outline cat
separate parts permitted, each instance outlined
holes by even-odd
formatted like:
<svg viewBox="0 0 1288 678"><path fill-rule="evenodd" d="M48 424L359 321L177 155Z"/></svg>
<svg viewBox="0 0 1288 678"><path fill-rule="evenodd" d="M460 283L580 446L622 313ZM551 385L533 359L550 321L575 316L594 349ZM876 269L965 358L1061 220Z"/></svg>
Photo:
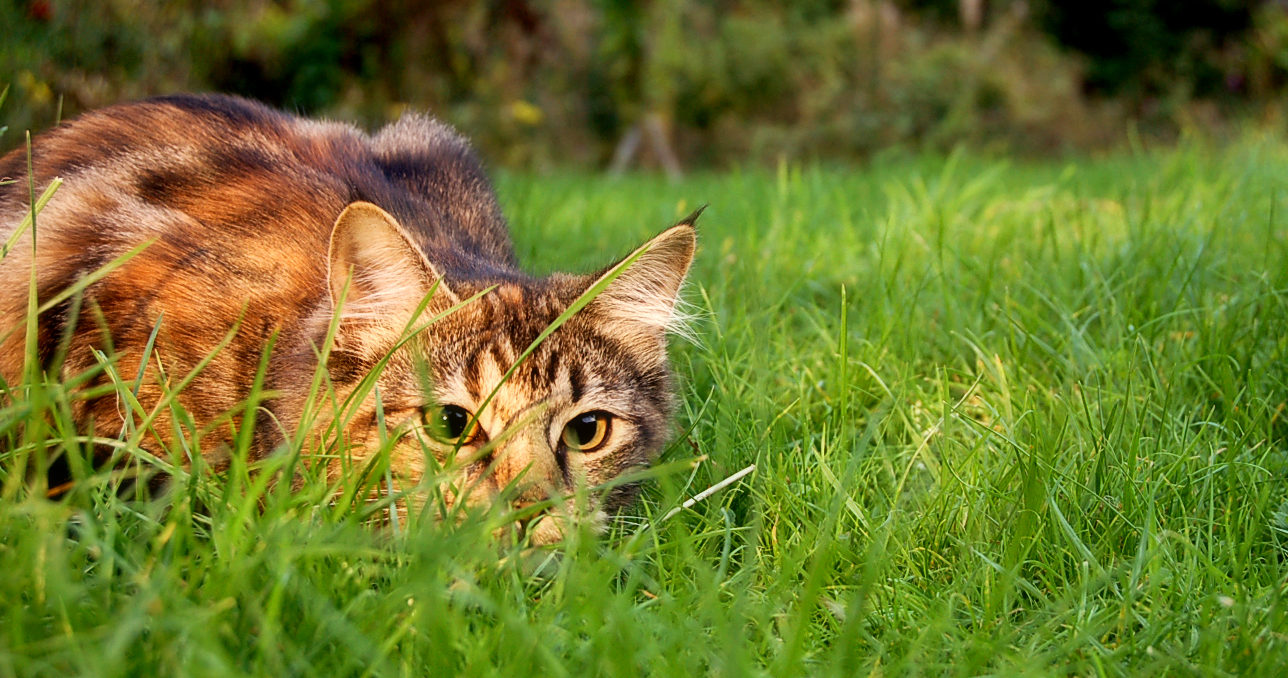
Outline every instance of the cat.
<svg viewBox="0 0 1288 678"><path fill-rule="evenodd" d="M521 271L493 188L469 143L445 123L412 113L370 135L348 124L297 117L245 99L211 94L168 96L91 111L35 138L31 158L36 196L57 176L65 181L36 219L35 276L41 304L137 247L143 248L80 294L63 299L37 318L37 358L52 379L94 374L81 388L89 395L112 378L95 354L110 355L112 372L133 381L155 327L155 343L136 389L143 412L152 412L167 390L192 377L176 398L192 420L175 422L163 407L140 444L159 455L173 441L175 426L205 433L192 442L216 469L227 467L235 433L246 423L237 408L253 390L263 354L262 387L268 393L249 424L251 460L267 457L301 435L318 442L338 420L342 454L326 463L328 477L359 472L384 438L395 437L388 462L400 488L416 488L435 467L460 467L445 487L446 503L481 508L506 500L515 508L550 505L526 525L532 544L558 542L575 522L602 530L610 513L632 501L638 489L630 482L574 503L576 491L600 486L655 461L667 439L675 404L666 335L677 319L678 295L695 254L697 213L664 231L615 265L591 275L558 273L539 279ZM0 376L11 389L23 379L27 296L33 256L29 230L0 263ZM0 187L0 243L8 241L31 210L26 151L19 148L0 159L0 176L16 181ZM76 426L113 439L127 429L125 407L112 392L76 401ZM339 403L383 362L374 385L346 417L328 405L309 412L309 392L321 357ZM525 348L597 282L602 290L515 366Z"/></svg>

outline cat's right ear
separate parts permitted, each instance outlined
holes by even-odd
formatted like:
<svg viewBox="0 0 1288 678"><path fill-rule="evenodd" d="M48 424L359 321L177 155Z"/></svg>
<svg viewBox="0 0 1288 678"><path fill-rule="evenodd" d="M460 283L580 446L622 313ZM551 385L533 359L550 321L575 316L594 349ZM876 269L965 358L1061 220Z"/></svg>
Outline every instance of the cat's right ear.
<svg viewBox="0 0 1288 678"><path fill-rule="evenodd" d="M393 217L376 205L365 202L354 202L346 207L336 220L331 237L328 261L328 286L333 309L339 309L342 322L357 320L376 325L404 325L437 281L435 300L441 299L449 306L458 300L441 280L439 274Z"/></svg>
<svg viewBox="0 0 1288 678"><path fill-rule="evenodd" d="M591 286L598 285L610 276L614 278L591 303L592 313L614 327L617 337L632 343L639 341L663 341L666 331L684 332L676 310L682 285L692 263L696 247L695 221L703 210L699 209L687 218L658 235L604 273Z"/></svg>

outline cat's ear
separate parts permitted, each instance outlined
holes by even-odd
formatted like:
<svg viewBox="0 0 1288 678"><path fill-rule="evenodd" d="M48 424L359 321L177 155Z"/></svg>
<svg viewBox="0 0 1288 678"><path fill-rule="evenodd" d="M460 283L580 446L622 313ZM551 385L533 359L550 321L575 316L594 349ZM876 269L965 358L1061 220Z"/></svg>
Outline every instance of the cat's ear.
<svg viewBox="0 0 1288 678"><path fill-rule="evenodd" d="M378 206L364 202L354 202L345 208L335 222L330 241L328 263L328 282L332 308L339 308L343 320L363 320L378 324L404 324L437 282L435 300L441 297L450 304L456 302L455 296L441 280L438 273L394 218Z"/></svg>
<svg viewBox="0 0 1288 678"><path fill-rule="evenodd" d="M612 275L618 274L592 302L595 315L611 323L627 335L662 338L667 330L682 331L676 311L680 289L692 262L696 247L695 223L700 209L689 217L650 240L603 274L595 284Z"/></svg>

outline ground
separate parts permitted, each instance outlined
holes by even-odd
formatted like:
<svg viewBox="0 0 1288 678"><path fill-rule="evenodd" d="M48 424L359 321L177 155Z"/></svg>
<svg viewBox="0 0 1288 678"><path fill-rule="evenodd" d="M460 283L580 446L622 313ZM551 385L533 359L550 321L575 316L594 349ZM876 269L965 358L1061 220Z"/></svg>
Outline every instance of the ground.
<svg viewBox="0 0 1288 678"><path fill-rule="evenodd" d="M493 524L368 526L362 502L327 502L324 483L266 489L268 473L182 473L172 493L145 501L89 483L59 503L35 495L22 470L39 459L37 440L71 435L58 429L65 393L56 386L30 388L0 411L0 573L0 675L34 676L817 675L1274 675L1288 667L1288 237L1283 206L1288 144L1252 137L1222 149L1194 141L1172 150L1136 149L1100 159L1019 164L972 156L885 158L862 168L798 166L694 176L674 185L660 178L501 175L497 182L525 264L537 270L592 270L706 202L688 295L699 342L673 346L684 399L676 432L640 502L599 539L575 534L560 555L526 554L486 538ZM756 471L669 519L663 516L686 499L753 463Z"/></svg>

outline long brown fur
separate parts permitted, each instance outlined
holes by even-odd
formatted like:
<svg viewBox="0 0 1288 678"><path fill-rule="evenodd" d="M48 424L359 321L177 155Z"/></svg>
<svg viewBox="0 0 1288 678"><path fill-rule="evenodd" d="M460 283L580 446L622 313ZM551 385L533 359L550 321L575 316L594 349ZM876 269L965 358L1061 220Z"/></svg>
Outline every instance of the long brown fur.
<svg viewBox="0 0 1288 678"><path fill-rule="evenodd" d="M222 464L242 417L223 417L246 399L270 338L274 339L264 386L276 396L262 403L253 423L252 458L268 456L298 435L322 436L336 412L309 417L310 431L300 432L306 399L329 330L338 328L325 370L340 399L385 357L389 358L376 383L386 422L397 437L389 463L405 488L421 484L429 464L468 460L446 490L449 500L485 506L503 495L517 506L556 499L554 508L532 530L534 542L558 540L575 514L602 526L605 512L630 499L630 486L616 488L577 512L569 496L651 462L663 446L674 404L665 335L696 245L691 220L669 229L636 251L634 260L599 296L544 341L503 385L500 378L545 328L612 267L593 275L528 276L519 267L492 188L469 145L450 128L427 117L410 115L370 136L348 125L296 118L243 99L206 95L167 97L103 109L63 124L35 140L32 162L37 195L57 176L65 182L39 216L35 264L39 300L47 300L132 249L149 242L142 252L85 289L78 318L69 299L38 317L39 367L65 379L96 368L95 350L110 354L115 372L132 380L154 328L160 327L138 394L147 411L234 331L229 342L177 397L199 429L212 429L197 444L211 463ZM24 367L24 325L32 257L29 232L0 263L0 375L10 387L21 383ZM18 180L0 188L0 242L7 241L30 209L25 151L0 158L0 176ZM357 467L378 445L375 390L344 421L345 463L331 461L332 475ZM483 435L459 449L430 434L422 422L449 403L477 415ZM79 428L112 438L127 426L115 396L81 399L74 414ZM590 411L612 415L609 440L588 454L569 449L560 436L567 422ZM405 331L490 288L486 294L443 317L394 350ZM173 427L166 413L154 424L156 449L166 446ZM63 336L71 338L63 362L53 364ZM497 395L481 413L476 410L498 385ZM101 370L85 388L107 382Z"/></svg>

